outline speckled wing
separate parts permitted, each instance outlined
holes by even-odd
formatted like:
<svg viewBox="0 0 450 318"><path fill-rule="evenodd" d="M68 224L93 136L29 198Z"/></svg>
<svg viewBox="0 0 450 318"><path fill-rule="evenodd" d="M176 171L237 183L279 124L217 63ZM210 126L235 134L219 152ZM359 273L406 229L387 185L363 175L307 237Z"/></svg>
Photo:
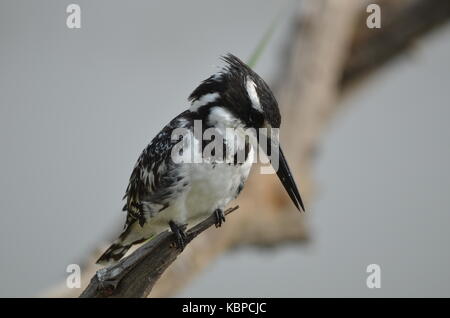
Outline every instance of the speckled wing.
<svg viewBox="0 0 450 318"><path fill-rule="evenodd" d="M188 117L188 111L182 113L171 121L152 141L144 150L138 159L136 164L132 172L124 198L126 203L122 210L127 211L127 217L125 228L137 221L142 226L146 223L148 219L167 208L174 197L180 193L186 184L183 180L183 176L179 174L180 169L177 169L177 164L172 161L171 155L172 149L180 140L172 140L172 133L175 128L189 128L191 123Z"/></svg>

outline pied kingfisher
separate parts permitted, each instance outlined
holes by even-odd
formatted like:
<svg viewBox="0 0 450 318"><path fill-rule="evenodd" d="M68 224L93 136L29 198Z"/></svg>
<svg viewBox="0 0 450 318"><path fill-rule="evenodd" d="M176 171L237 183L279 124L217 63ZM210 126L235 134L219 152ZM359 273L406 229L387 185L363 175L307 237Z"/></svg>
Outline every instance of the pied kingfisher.
<svg viewBox="0 0 450 318"><path fill-rule="evenodd" d="M176 117L162 130L142 152L132 172L124 198L126 203L123 209L127 214L124 230L119 237L98 260L98 264L108 264L120 260L131 246L142 242L170 228L177 238L177 247L183 249L185 244L185 227L190 227L214 214L217 228L225 221L223 212L226 205L238 196L249 174L255 155L255 144L251 144L245 133L248 128L258 129L263 128L271 129L280 127L281 118L276 99L264 80L239 59L230 53L222 58L225 65L220 71L203 81L189 96L190 108ZM277 174L297 209L304 209L301 198L281 149L278 147L278 164ZM205 154L205 141L195 133L195 121L200 121L202 133L211 128L216 135L222 138L221 144L226 154L221 161L214 156L213 150L209 156ZM173 151L181 139L172 137L176 129L182 129L186 132L181 137L191 141L182 143L185 147L180 151ZM178 160L184 153L197 154L202 160L193 163ZM240 151L244 154L241 161L236 160L236 154ZM254 140L261 141L257 132ZM232 128L233 134L225 133ZM230 147L231 143L237 146Z"/></svg>

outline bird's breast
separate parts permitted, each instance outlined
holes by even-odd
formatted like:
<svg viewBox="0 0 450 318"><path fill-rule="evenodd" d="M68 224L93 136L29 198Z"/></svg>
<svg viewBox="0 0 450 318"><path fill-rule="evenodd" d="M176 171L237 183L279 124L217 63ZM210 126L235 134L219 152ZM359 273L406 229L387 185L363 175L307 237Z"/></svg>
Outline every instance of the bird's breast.
<svg viewBox="0 0 450 318"><path fill-rule="evenodd" d="M251 149L244 163L235 165L227 163L210 163L206 162L198 164L193 164L190 168L190 182L189 191L186 197L186 206L189 220L196 221L203 219L213 213L217 208L224 209L227 204L234 199L242 188L249 174L253 159L253 150Z"/></svg>

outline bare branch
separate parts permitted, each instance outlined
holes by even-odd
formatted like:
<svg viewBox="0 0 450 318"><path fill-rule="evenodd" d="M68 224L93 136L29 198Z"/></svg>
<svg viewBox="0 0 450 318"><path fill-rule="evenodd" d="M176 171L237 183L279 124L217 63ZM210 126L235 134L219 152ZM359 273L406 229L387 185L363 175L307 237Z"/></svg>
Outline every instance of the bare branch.
<svg viewBox="0 0 450 318"><path fill-rule="evenodd" d="M376 3L380 5L382 12L382 27L379 29L371 29L364 27L367 14L363 11L359 19L357 31L352 42L341 78L341 86L343 89L367 75L372 71L378 69L385 63L414 45L415 42L424 34L447 21L450 17L450 1L434 0L371 0L370 3Z"/></svg>
<svg viewBox="0 0 450 318"><path fill-rule="evenodd" d="M175 238L172 232L165 231L139 248L133 253L116 264L102 269L98 271L80 297L85 298L124 297L147 297L154 285L161 275L182 251L174 246ZM195 226L186 232L187 238L186 243L188 244L196 237L211 226L215 224L215 217L212 213L208 218ZM225 216L239 208L238 206L224 211Z"/></svg>

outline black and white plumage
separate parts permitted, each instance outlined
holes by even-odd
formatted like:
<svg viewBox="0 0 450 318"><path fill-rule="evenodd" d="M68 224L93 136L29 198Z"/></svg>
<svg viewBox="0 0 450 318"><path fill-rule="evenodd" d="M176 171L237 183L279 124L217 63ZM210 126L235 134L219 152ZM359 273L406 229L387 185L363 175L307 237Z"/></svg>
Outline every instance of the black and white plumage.
<svg viewBox="0 0 450 318"><path fill-rule="evenodd" d="M125 228L121 235L99 259L96 263L105 264L119 260L133 244L140 243L169 228L176 234L179 240L179 247L183 248L183 232L180 225L192 226L215 213L218 227L224 221L223 212L225 206L239 195L249 174L254 159L255 151L245 135L245 128L280 128L281 118L276 100L267 84L253 71L235 56L229 54L222 58L226 64L222 70L203 81L192 93L189 98L191 107L173 119L152 141L141 154L132 172L125 196L126 203L123 209L127 214ZM223 137L223 155L221 159L205 155L205 141L195 135L195 123L200 119L202 132L208 129ZM280 148L280 165L277 173L291 198L298 209L304 209L299 193ZM184 151L201 157L201 162L186 163L179 160L183 155ZM174 139L173 131L182 127L185 134ZM189 141L181 151L173 151L182 140ZM243 160L235 160L238 150L245 154ZM233 135L226 134L227 128L233 128ZM235 146L231 150L229 145L234 142Z"/></svg>

